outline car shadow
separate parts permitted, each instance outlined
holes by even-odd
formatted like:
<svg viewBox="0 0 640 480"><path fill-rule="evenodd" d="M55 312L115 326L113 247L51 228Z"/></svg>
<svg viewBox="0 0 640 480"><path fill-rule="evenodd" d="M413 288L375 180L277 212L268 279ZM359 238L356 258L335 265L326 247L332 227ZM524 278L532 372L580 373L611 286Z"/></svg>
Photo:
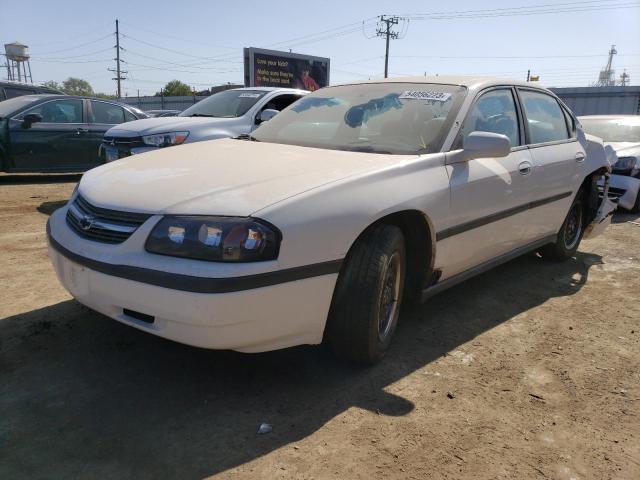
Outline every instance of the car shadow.
<svg viewBox="0 0 640 480"><path fill-rule="evenodd" d="M42 213L49 216L53 213L58 209L65 206L68 202L68 200L62 200L58 201L51 201L43 202L36 208L38 212Z"/></svg>
<svg viewBox="0 0 640 480"><path fill-rule="evenodd" d="M46 477L51 478L103 477L116 478L203 478L243 464L313 434L326 423L353 406L391 416L403 416L414 410L413 402L387 392L385 388L490 329L551 299L575 294L586 283L591 266L602 263L599 255L581 253L566 263L547 263L533 255L522 257L442 293L425 304L404 309L392 348L386 358L375 367L364 368L338 361L322 347L301 347L254 355L191 348L138 331L96 313L72 300L0 320L0 478ZM261 421L273 424L273 432L264 436L256 433ZM424 376L425 390L432 388L429 378Z"/></svg>
<svg viewBox="0 0 640 480"><path fill-rule="evenodd" d="M616 211L612 219L612 224L615 224L631 222L640 222L640 214L628 212L629 211Z"/></svg>
<svg viewBox="0 0 640 480"><path fill-rule="evenodd" d="M0 184L43 184L62 183L79 182L82 175L81 173L73 174L0 174Z"/></svg>

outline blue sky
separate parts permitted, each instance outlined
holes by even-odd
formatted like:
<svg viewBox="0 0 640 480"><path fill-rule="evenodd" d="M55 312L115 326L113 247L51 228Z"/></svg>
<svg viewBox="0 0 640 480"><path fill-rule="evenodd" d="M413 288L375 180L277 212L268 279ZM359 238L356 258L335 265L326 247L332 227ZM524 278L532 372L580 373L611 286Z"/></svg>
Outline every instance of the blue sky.
<svg viewBox="0 0 640 480"><path fill-rule="evenodd" d="M445 2L368 0L364 1L328 0L313 2L250 1L234 2L199 1L163 2L146 0L60 1L0 0L0 40L3 44L18 40L30 46L34 81L63 80L69 76L88 79L96 91L114 93L115 84L106 68L114 68L115 18L120 19L122 58L126 61L127 79L123 84L123 95L152 94L168 81L177 78L198 89L229 82L243 82L242 47L253 46L286 50L331 58L331 82L335 83L381 76L383 71L384 41L375 37L375 17L381 14L400 14L412 17L401 26L405 37L391 42L390 76L433 74L486 74L524 79L528 68L541 77L541 84L548 86L586 86L594 81L600 68L606 63L608 48L615 43L618 53L613 63L618 75L625 66L632 77L632 84L640 84L640 0L601 0L592 2L572 0L494 0L482 2L467 0ZM459 12L456 19L449 13L433 19L433 12ZM554 13L532 15L532 9ZM432 14L430 19L419 19L418 14Z"/></svg>

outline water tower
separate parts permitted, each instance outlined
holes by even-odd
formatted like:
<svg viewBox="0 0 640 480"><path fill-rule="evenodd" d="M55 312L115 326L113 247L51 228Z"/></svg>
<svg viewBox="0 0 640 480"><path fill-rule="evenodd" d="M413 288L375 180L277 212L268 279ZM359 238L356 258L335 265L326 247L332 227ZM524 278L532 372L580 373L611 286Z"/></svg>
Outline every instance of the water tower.
<svg viewBox="0 0 640 480"><path fill-rule="evenodd" d="M32 83L32 78L30 65L29 61L28 46L16 41L16 42L5 44L5 55L7 59L7 64L6 64L8 80L22 82L22 81Z"/></svg>

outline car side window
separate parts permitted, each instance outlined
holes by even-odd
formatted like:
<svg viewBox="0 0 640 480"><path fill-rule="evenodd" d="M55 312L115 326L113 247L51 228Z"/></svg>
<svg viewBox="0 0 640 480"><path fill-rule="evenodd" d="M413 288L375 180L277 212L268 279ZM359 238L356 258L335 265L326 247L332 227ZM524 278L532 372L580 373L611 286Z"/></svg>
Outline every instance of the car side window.
<svg viewBox="0 0 640 480"><path fill-rule="evenodd" d="M568 129L569 129L569 134L570 138L576 138L576 122L573 116L564 108L562 108L563 113L565 116L566 121Z"/></svg>
<svg viewBox="0 0 640 480"><path fill-rule="evenodd" d="M34 90L30 89L17 88L9 87L5 87L4 92L5 90L5 93L6 99L17 98L15 97L26 95L38 93Z"/></svg>
<svg viewBox="0 0 640 480"><path fill-rule="evenodd" d="M520 132L518 118L515 101L511 89L500 89L492 90L482 95L476 102L470 111L464 123L462 130L462 136L460 140L472 132L476 131L496 133L505 135L509 140L512 147L516 147L520 145Z"/></svg>
<svg viewBox="0 0 640 480"><path fill-rule="evenodd" d="M105 124L119 124L125 122L124 109L120 106L104 102L96 101L91 101L94 123Z"/></svg>
<svg viewBox="0 0 640 480"><path fill-rule="evenodd" d="M137 120L137 117L130 112L128 110L124 109L125 122L127 122Z"/></svg>
<svg viewBox="0 0 640 480"><path fill-rule="evenodd" d="M21 116L31 113L35 113L42 116L42 123L83 123L83 104L82 100L76 99L64 99L45 102L26 111Z"/></svg>
<svg viewBox="0 0 640 480"><path fill-rule="evenodd" d="M541 92L526 90L519 91L528 128L529 137L528 144L536 144L557 141L566 140L570 138L565 115L556 99L549 95Z"/></svg>
<svg viewBox="0 0 640 480"><path fill-rule="evenodd" d="M289 94L284 94L271 99L266 103L262 110L267 109L274 109L280 111L284 110L288 106L302 97L301 95Z"/></svg>

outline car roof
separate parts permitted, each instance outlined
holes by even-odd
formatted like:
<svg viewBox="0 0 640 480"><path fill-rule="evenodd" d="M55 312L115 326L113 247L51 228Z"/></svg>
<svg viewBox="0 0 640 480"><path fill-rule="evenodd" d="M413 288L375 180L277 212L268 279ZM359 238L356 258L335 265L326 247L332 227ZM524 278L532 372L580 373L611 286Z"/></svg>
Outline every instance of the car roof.
<svg viewBox="0 0 640 480"><path fill-rule="evenodd" d="M517 80L507 79L485 76L440 75L439 75L435 76L421 76L405 77L385 78L345 83L342 85L388 83L418 83L431 84L454 85L467 87L470 90L480 90L488 87L497 86L511 85L527 87L545 90L544 88L528 82Z"/></svg>
<svg viewBox="0 0 640 480"><path fill-rule="evenodd" d="M138 109L134 105L130 105L121 101L113 99L108 99L89 96L74 95L56 94L32 94L24 96L26 97L36 98L44 100L49 99L60 99L61 97L64 99L81 99L94 100L107 102Z"/></svg>
<svg viewBox="0 0 640 480"><path fill-rule="evenodd" d="M580 119L609 119L630 118L640 118L640 116L636 115L628 114L623 114L615 115L610 114L606 115L581 115L577 117Z"/></svg>
<svg viewBox="0 0 640 480"><path fill-rule="evenodd" d="M302 92L307 93L311 93L306 90L302 89L291 88L279 87L261 87L258 86L254 87L246 87L230 89L231 90L240 90L265 91L269 92L274 91L285 91L298 93Z"/></svg>

